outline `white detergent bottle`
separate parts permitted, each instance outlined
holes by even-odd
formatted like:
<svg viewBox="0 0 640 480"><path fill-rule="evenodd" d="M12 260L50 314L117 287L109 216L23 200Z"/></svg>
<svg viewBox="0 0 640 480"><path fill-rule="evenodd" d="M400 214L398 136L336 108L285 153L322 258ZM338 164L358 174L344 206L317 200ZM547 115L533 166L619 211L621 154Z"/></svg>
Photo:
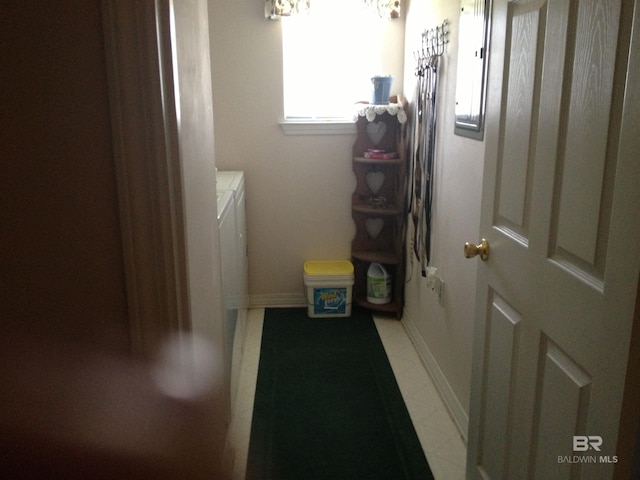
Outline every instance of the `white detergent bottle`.
<svg viewBox="0 0 640 480"><path fill-rule="evenodd" d="M391 302L391 278L386 269L380 263L371 263L367 272L367 302L374 304L385 304Z"/></svg>

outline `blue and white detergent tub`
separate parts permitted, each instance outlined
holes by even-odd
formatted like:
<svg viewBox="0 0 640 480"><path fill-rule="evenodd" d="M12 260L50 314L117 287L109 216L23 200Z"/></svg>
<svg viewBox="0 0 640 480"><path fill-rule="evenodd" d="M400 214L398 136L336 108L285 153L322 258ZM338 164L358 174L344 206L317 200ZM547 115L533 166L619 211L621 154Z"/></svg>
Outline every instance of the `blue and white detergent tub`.
<svg viewBox="0 0 640 480"><path fill-rule="evenodd" d="M354 281L354 268L351 262L344 260L321 260L319 261L305 261L304 266L304 282L306 290L308 309L308 316L313 318L320 317L347 317L351 316L352 296L352 289Z"/></svg>

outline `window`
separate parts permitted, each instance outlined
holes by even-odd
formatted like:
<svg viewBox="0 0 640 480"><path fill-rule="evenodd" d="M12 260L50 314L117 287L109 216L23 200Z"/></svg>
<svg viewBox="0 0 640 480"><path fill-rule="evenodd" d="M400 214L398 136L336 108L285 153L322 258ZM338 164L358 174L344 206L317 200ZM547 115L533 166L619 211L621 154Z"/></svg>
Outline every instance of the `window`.
<svg viewBox="0 0 640 480"><path fill-rule="evenodd" d="M371 77L382 73L383 36L387 20L382 19L370 10L365 9L363 0L317 0L312 3L311 13L282 18L284 83L284 108L285 120L315 120L319 121L351 119L354 103L362 100L369 101L371 93Z"/></svg>

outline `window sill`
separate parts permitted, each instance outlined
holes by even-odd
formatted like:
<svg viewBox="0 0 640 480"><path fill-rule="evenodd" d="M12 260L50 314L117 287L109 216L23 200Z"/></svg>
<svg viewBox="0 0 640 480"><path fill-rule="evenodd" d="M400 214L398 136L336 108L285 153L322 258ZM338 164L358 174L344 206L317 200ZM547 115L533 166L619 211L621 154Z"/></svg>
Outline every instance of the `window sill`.
<svg viewBox="0 0 640 480"><path fill-rule="evenodd" d="M309 121L285 120L279 123L285 135L341 135L356 134L355 122L346 120Z"/></svg>

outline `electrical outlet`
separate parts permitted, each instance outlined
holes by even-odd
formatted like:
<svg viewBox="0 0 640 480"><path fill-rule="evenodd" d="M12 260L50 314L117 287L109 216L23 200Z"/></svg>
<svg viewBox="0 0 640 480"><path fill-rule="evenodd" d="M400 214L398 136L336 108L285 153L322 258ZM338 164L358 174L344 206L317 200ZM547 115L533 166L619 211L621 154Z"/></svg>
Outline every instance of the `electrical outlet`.
<svg viewBox="0 0 640 480"><path fill-rule="evenodd" d="M444 285L444 280L437 274L438 270L436 267L427 267L427 277L426 282L429 289L438 296L439 303L441 306L443 301Z"/></svg>
<svg viewBox="0 0 640 480"><path fill-rule="evenodd" d="M433 293L435 290L437 274L437 268L433 267L427 267L427 286Z"/></svg>

